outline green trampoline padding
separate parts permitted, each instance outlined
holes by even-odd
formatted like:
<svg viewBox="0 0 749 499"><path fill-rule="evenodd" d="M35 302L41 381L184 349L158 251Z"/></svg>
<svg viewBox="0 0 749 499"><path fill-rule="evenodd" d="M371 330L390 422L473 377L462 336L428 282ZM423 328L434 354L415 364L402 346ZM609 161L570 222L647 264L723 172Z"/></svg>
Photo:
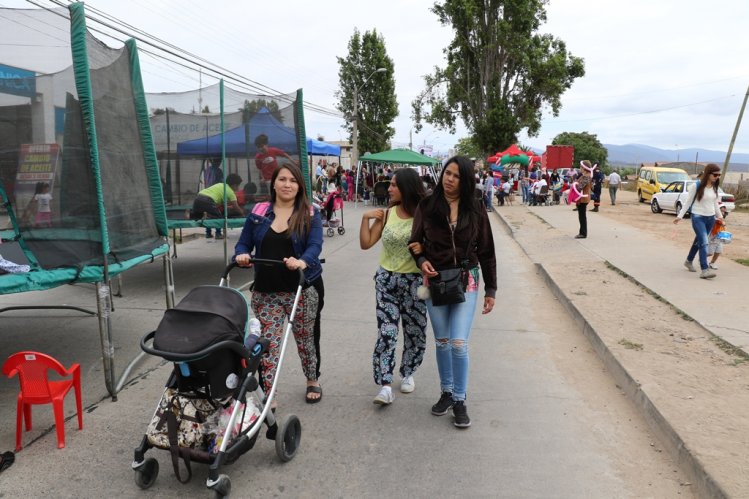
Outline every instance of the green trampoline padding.
<svg viewBox="0 0 749 499"><path fill-rule="evenodd" d="M73 268L67 268L40 270L33 270L27 273L9 274L0 275L0 295L33 291L40 291L75 282L91 283L103 281L104 275L103 266L86 266L81 269ZM108 266L109 277L111 278L137 265L150 261L157 257L168 253L170 247L166 243L146 255L142 255L120 263L113 263Z"/></svg>
<svg viewBox="0 0 749 499"><path fill-rule="evenodd" d="M5 241L14 240L16 236L16 235L15 231L11 229L12 230L0 230L0 239Z"/></svg>
<svg viewBox="0 0 749 499"><path fill-rule="evenodd" d="M169 229L205 228L218 229L224 228L224 219L206 219L202 220L168 220L168 225ZM245 223L246 218L242 217L240 218L230 218L226 220L228 228L243 228Z"/></svg>
<svg viewBox="0 0 749 499"><path fill-rule="evenodd" d="M193 220L185 217L189 216L189 212L192 205L172 205L166 207L167 219L167 223L169 230L177 229L200 228L220 229L224 228L224 218L203 219ZM226 220L228 228L243 228L246 217L233 217ZM249 205L245 206L245 213L250 213L252 206Z"/></svg>

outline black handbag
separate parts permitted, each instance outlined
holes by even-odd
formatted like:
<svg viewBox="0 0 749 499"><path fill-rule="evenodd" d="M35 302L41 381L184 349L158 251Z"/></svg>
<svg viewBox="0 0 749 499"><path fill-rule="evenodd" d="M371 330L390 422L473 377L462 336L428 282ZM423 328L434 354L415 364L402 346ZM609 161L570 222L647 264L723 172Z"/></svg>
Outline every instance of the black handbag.
<svg viewBox="0 0 749 499"><path fill-rule="evenodd" d="M429 285L431 298L433 306L439 306L462 303L465 302L465 295L467 271L463 268L460 267L456 268L450 268L438 271L438 275L429 279Z"/></svg>
<svg viewBox="0 0 749 499"><path fill-rule="evenodd" d="M439 270L437 276L429 278L430 297L434 306L441 306L461 303L465 302L465 292L468 282L468 267L469 263L467 258L461 261L461 265L458 267L457 254L454 238L454 229L448 218L447 222L451 230L451 235L454 253L454 261L455 267ZM468 246L469 249L473 243L472 238Z"/></svg>

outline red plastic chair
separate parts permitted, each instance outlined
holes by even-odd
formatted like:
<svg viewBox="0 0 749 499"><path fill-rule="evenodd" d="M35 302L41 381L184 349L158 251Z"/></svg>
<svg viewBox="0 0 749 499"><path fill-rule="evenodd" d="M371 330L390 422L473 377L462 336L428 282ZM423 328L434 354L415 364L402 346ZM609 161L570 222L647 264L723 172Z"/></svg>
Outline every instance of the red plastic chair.
<svg viewBox="0 0 749 499"><path fill-rule="evenodd" d="M52 403L53 407L58 443L58 448L64 448L65 444L64 429L64 398L72 387L75 391L79 430L83 428L82 413L80 370L79 364L75 363L67 370L55 359L45 354L31 351L25 351L13 354L7 359L2 368L3 374L10 378L18 374L21 387L17 400L16 452L21 451L22 417L25 421L26 431L32 430L32 419L31 406ZM72 378L58 381L49 381L47 374L50 369L55 371L60 376L72 376Z"/></svg>

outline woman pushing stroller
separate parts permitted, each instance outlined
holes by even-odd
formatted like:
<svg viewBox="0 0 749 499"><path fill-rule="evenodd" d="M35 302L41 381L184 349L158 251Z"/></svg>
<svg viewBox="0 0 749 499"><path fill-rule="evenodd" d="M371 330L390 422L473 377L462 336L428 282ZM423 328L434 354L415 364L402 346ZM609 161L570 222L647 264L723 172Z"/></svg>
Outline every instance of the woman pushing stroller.
<svg viewBox="0 0 749 499"><path fill-rule="evenodd" d="M257 258L281 260L286 263L286 269L276 266L256 265L255 270L255 279L251 302L254 313L262 325L263 336L270 341L269 351L261 361L262 383L268 392L274 380L279 358L279 345L285 319L290 315L298 284L297 269L303 269L305 276L305 282L292 328L307 383L305 400L309 403L319 402L322 397L322 391L318 379L319 360L314 332L314 326L318 308L317 282L321 283L322 268L319 259L322 247L322 224L319 211L313 208L306 195L302 173L297 166L286 164L274 170L270 183L271 201L265 214L252 213L248 216L235 250L235 262L241 266L249 266L252 253Z"/></svg>

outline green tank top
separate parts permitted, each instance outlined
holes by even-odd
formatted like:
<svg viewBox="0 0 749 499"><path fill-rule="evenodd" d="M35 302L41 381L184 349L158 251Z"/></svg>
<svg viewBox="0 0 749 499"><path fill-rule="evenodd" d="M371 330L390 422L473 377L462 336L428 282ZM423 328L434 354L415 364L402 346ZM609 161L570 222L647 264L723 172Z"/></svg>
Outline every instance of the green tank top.
<svg viewBox="0 0 749 499"><path fill-rule="evenodd" d="M398 216L396 207L389 210L385 228L384 226L381 238L383 249L381 253L379 263L385 270L398 273L418 273L420 272L408 249L408 241L411 234L413 218L402 219Z"/></svg>

